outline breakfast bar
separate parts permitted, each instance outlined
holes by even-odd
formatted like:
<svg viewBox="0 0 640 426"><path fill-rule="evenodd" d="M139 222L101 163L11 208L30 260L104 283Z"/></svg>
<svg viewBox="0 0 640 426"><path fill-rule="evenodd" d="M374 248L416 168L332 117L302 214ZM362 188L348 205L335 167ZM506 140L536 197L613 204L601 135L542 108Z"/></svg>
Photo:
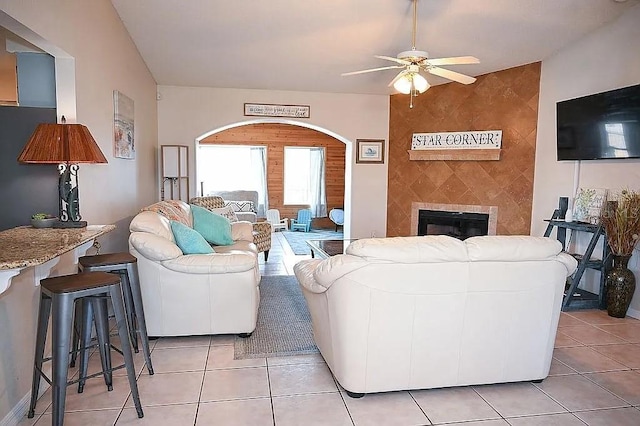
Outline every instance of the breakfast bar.
<svg viewBox="0 0 640 426"><path fill-rule="evenodd" d="M13 278L26 268L35 267L35 279L36 285L42 278L46 278L51 270L58 262L62 254L73 251L76 262L78 258L86 253L96 238L115 229L115 225L94 225L81 228L56 229L52 228L39 229L28 226L22 226L0 232L0 297L9 287Z"/></svg>
<svg viewBox="0 0 640 426"><path fill-rule="evenodd" d="M0 368L0 414L0 424L17 424L26 413L30 398L33 369L33 352L35 345L40 287L40 280L47 277L72 274L76 272L79 257L83 257L93 245L96 239L116 229L115 225L91 225L86 227L62 229L44 228L40 229L29 226L21 226L0 232L0 359L4 368ZM48 343L46 351L50 354L50 347ZM47 389L43 384L41 392Z"/></svg>

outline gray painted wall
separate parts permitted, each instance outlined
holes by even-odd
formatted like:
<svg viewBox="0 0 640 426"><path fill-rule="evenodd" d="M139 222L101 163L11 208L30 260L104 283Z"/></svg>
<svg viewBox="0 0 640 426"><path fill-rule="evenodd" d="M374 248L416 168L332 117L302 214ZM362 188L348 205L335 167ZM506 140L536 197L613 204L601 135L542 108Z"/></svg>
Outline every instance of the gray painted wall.
<svg viewBox="0 0 640 426"><path fill-rule="evenodd" d="M52 108L56 108L55 69L55 59L51 55L44 53L22 52L17 54L18 103L22 107L31 107Z"/></svg>
<svg viewBox="0 0 640 426"><path fill-rule="evenodd" d="M7 106L0 106L0 199L4 205L0 209L0 231L21 225L28 225L32 214L42 212L58 216L58 173L56 165L22 164L18 163L17 158L36 127L40 123L56 123L56 108L31 108Z"/></svg>

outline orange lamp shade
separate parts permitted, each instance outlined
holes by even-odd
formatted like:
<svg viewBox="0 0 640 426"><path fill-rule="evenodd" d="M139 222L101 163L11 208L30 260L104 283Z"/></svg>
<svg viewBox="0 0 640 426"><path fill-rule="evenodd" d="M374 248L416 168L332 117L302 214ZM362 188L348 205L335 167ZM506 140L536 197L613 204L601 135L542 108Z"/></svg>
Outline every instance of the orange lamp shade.
<svg viewBox="0 0 640 426"><path fill-rule="evenodd" d="M56 164L63 163L71 164L84 163L108 163L106 159L87 127L80 124L39 124L18 157L18 161L22 163Z"/></svg>

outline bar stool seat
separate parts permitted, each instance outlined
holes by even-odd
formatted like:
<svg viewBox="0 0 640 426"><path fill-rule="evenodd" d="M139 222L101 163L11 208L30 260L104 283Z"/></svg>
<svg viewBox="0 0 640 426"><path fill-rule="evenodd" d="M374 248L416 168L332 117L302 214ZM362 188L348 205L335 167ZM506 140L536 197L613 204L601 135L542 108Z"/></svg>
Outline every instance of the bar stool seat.
<svg viewBox="0 0 640 426"><path fill-rule="evenodd" d="M90 272L50 278L41 280L40 296L31 398L28 417L33 418L42 376L52 385L52 425L63 425L66 391L66 387L74 382L67 381L74 313L74 305L77 303L92 304L101 351L110 351L107 337L106 343L102 330L105 330L108 337L108 315L105 307L106 299L110 298L115 316L121 347L133 400L139 417L143 417L143 413L136 381L134 364L125 317L122 292L119 276L103 272ZM52 363L52 376L50 380L42 372L43 362L48 360L44 356L48 325L50 316L52 321L52 354L50 359ZM105 371L105 359L101 353L104 374L110 374L111 371ZM79 381L86 379L82 374Z"/></svg>
<svg viewBox="0 0 640 426"><path fill-rule="evenodd" d="M135 352L139 352L138 345L138 335L140 335L140 339L148 371L150 375L154 374L150 353L146 324L137 268L137 258L127 252L119 252L79 257L79 270L85 272L93 272L97 271L115 273L120 275L124 299L127 322L132 344ZM72 356L72 364L75 359Z"/></svg>

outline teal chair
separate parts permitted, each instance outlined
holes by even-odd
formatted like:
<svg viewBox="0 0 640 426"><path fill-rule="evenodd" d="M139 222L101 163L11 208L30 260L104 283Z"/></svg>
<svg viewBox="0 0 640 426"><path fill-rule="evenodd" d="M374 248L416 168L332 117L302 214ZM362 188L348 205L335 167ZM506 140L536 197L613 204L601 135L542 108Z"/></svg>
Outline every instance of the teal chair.
<svg viewBox="0 0 640 426"><path fill-rule="evenodd" d="M312 214L311 210L307 209L298 210L297 219L291 219L291 231L300 230L305 232L309 232L311 228Z"/></svg>

